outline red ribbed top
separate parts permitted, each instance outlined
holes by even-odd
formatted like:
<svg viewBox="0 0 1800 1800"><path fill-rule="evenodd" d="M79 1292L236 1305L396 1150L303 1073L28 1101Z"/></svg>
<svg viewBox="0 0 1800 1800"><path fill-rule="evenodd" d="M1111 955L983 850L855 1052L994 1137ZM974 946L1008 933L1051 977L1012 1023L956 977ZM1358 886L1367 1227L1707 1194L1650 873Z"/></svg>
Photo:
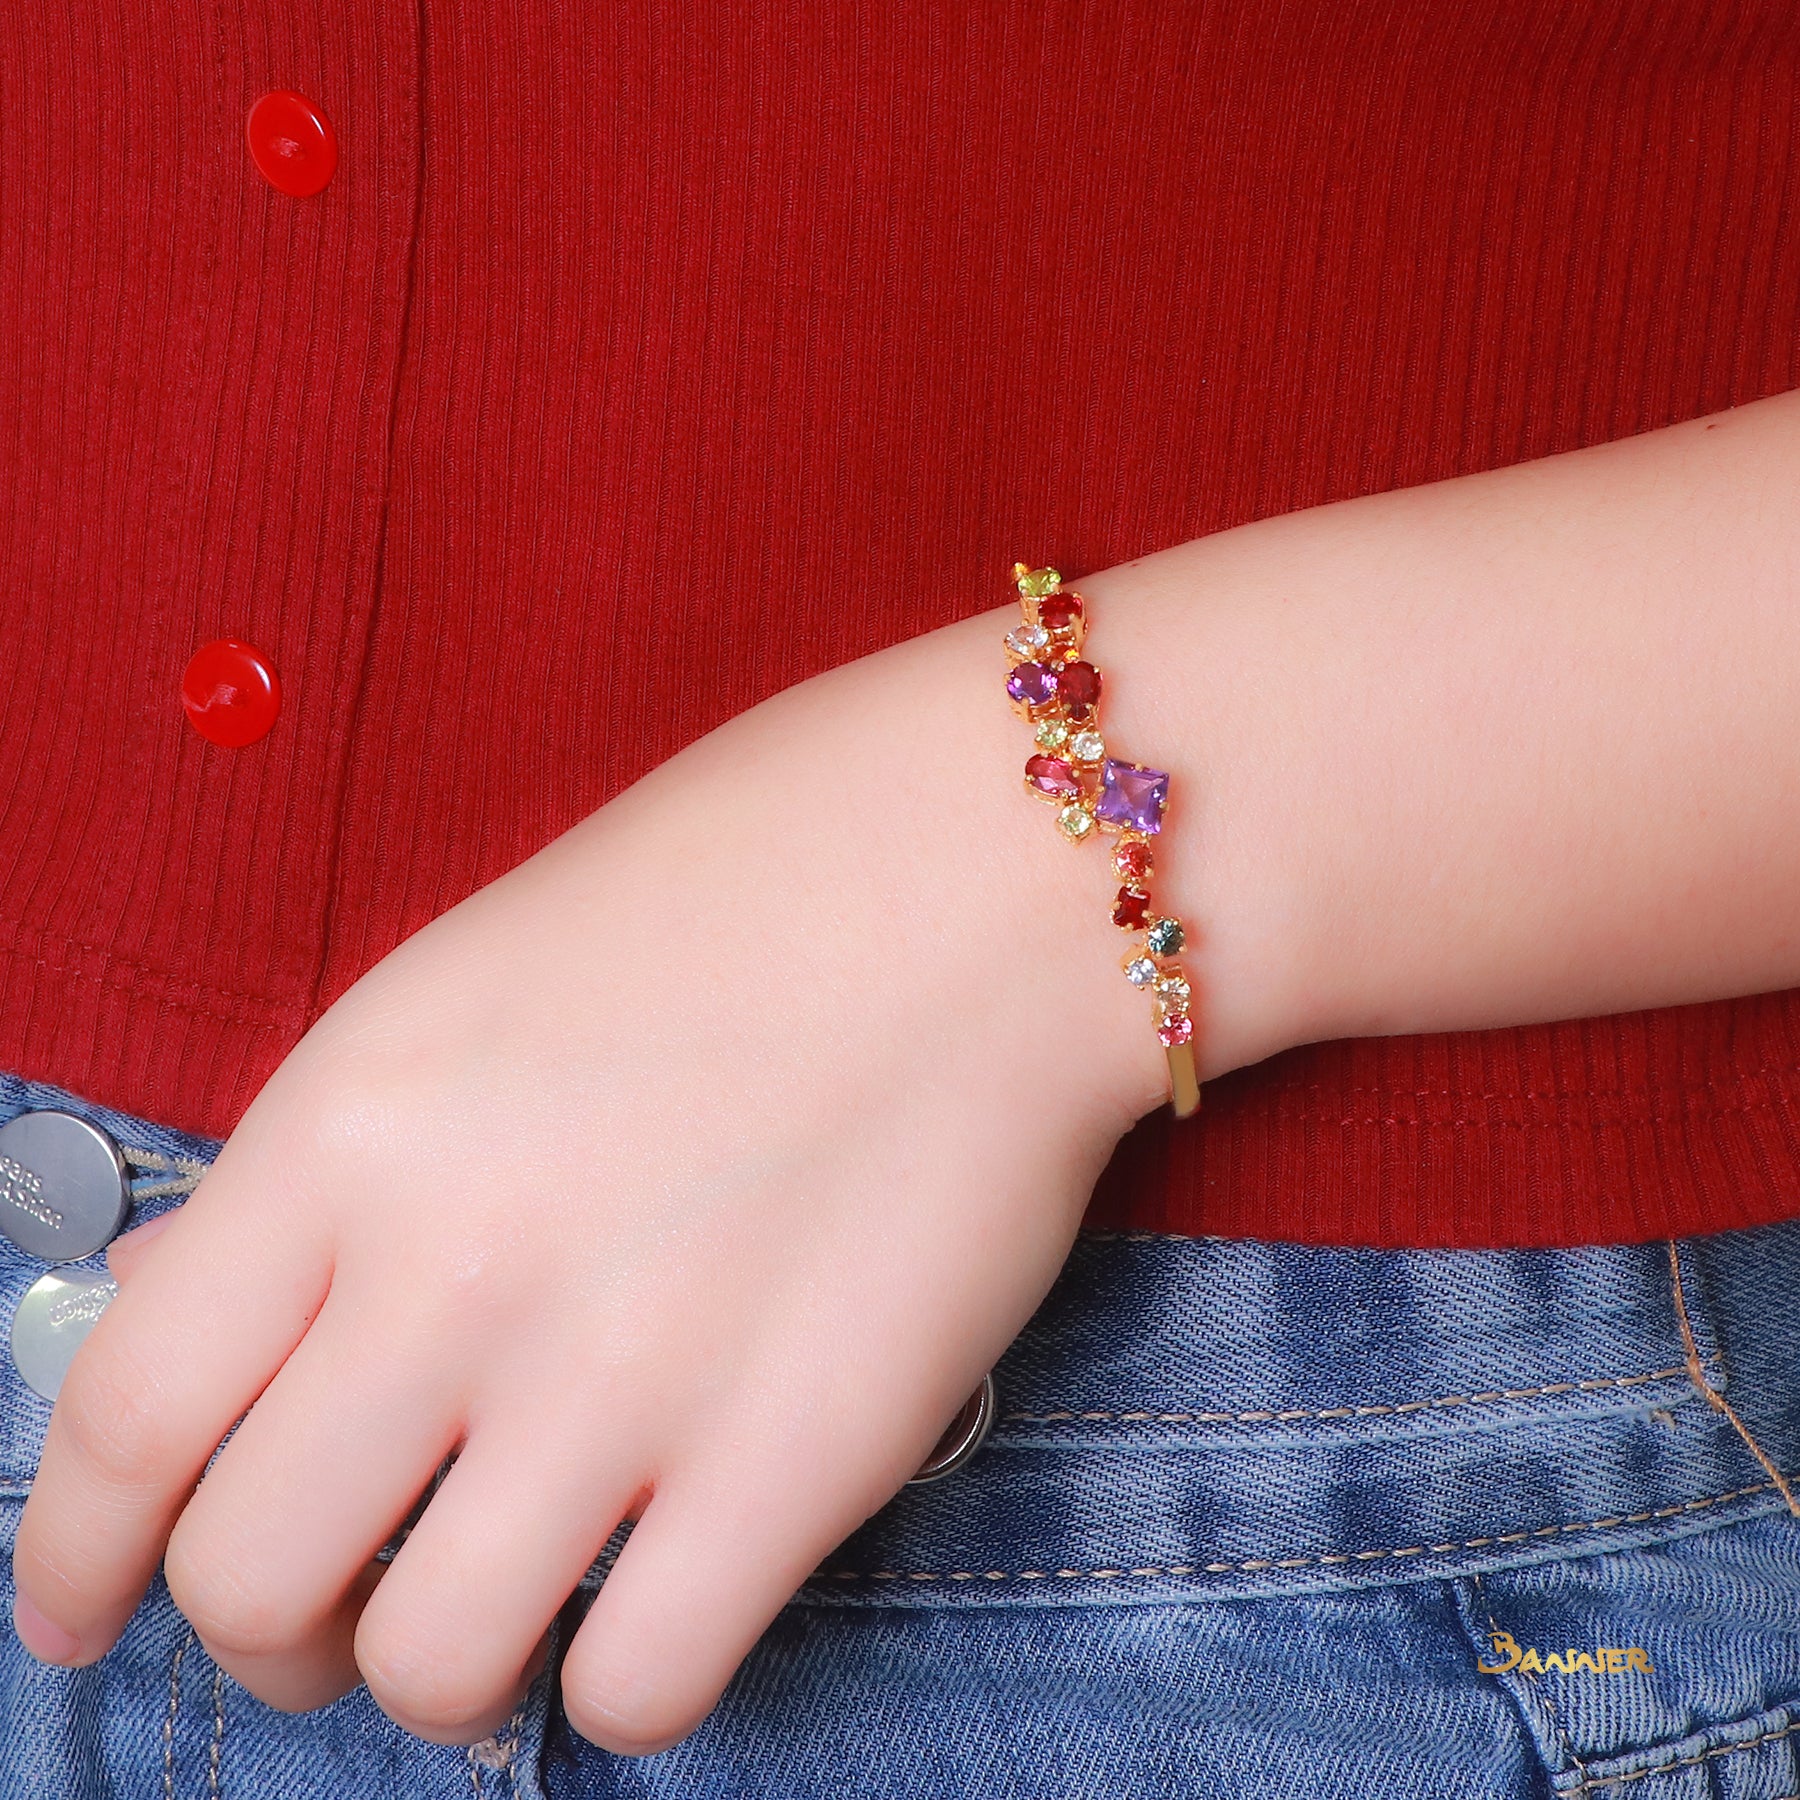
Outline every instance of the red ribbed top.
<svg viewBox="0 0 1800 1800"><path fill-rule="evenodd" d="M1265 514L1493 466L1653 427L1796 385L1800 343L1795 141L1797 20L1791 4L1289 0L1244 8L1101 0L745 6L712 0L480 9L413 0L79 3L0 18L0 1065L177 1125L221 1135L324 1004L413 929L529 854L691 738L796 678L995 602L997 573L1015 553L1089 570ZM1800 1005L1793 994L1539 1029L1315 1047L1210 1085L1200 1122L1141 1127L1102 1182L1095 1221L1327 1241L1465 1244L1607 1242L1800 1214ZM180 674L198 644L241 637L272 657L285 697L274 731L242 750L207 744L183 720ZM247 110L275 88L306 95L334 127L339 168L314 198L276 192L246 149ZM892 572L881 607L843 606L837 572L847 552Z"/></svg>

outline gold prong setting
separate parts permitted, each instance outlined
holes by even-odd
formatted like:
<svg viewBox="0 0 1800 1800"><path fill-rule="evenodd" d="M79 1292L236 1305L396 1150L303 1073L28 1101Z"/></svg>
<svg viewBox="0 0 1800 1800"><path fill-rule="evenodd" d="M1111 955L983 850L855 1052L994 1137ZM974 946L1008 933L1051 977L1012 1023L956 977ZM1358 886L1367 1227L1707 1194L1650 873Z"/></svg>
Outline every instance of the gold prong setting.
<svg viewBox="0 0 1800 1800"><path fill-rule="evenodd" d="M1151 909L1152 840L1161 831L1170 782L1167 773L1112 757L1099 727L1098 712L1103 685L1101 671L1083 657L1088 612L1082 596L1063 588L1059 571L1015 563L1012 574L1021 599L1022 620L1005 634L1008 696L1017 714L1032 725L1036 752L1025 763L1026 791L1056 807L1057 826L1075 844L1101 833L1114 837L1113 868L1120 882L1112 907L1112 921L1134 939L1121 964L1129 982L1151 995L1154 1027L1169 1061L1172 1103L1178 1117L1198 1109L1199 1091L1193 1048L1192 986L1176 958L1189 942L1181 920Z"/></svg>

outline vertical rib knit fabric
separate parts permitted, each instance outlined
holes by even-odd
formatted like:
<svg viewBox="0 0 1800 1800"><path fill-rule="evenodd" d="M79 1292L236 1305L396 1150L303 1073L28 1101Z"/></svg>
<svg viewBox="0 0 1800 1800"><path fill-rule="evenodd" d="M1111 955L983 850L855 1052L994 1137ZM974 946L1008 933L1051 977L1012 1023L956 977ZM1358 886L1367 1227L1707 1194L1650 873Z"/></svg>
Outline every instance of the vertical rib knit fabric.
<svg viewBox="0 0 1800 1800"><path fill-rule="evenodd" d="M0 1064L187 1129L223 1135L311 1018L410 931L527 855L690 739L792 680L992 603L1015 552L1090 569L1255 517L1611 439L1793 386L1800 349L1794 126L1800 25L1789 5L1293 0L1249 7L1108 0L771 6L307 0L281 7L74 3L0 21L0 732ZM1623 1241L1800 1213L1800 1002L1785 995L1538 1029L1313 1048L1213 1084L1199 1122L1140 1127L1101 1182L1095 1222L1339 1242L1506 1244ZM269 652L287 696L276 730L245 751L207 745L184 724L176 687L195 646L229 634ZM334 123L341 167L314 200L274 193L244 153L244 113L272 87L306 92ZM883 570L874 605L845 603L846 567Z"/></svg>

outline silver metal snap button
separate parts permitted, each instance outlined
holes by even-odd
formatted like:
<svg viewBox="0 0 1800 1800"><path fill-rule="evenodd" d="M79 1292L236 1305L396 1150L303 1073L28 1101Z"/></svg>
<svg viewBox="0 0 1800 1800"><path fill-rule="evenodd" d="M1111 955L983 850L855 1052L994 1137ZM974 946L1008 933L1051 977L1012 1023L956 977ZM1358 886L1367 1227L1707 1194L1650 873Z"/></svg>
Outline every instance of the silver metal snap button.
<svg viewBox="0 0 1800 1800"><path fill-rule="evenodd" d="M991 1428L997 1408L996 1388L991 1373L984 1377L981 1385L960 1410L918 1472L905 1485L918 1485L938 1480L962 1468L983 1444Z"/></svg>
<svg viewBox="0 0 1800 1800"><path fill-rule="evenodd" d="M119 1290L115 1280L104 1271L82 1268L65 1268L48 1271L26 1291L15 1313L10 1337L13 1362L26 1384L46 1400L55 1400L73 1357Z"/></svg>
<svg viewBox="0 0 1800 1800"><path fill-rule="evenodd" d="M54 1264L84 1258L105 1246L119 1231L129 1205L129 1174L119 1146L104 1129L71 1113L53 1108L24 1112L0 1127L0 1231L23 1252Z"/></svg>

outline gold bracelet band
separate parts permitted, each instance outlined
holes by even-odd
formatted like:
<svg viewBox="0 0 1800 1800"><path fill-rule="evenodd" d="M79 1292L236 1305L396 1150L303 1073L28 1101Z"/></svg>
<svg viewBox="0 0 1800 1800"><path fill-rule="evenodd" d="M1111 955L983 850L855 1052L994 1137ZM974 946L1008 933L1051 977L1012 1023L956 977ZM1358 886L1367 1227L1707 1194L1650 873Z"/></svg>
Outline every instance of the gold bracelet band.
<svg viewBox="0 0 1800 1800"><path fill-rule="evenodd" d="M1027 790L1057 807L1057 823L1068 842L1082 843L1098 830L1116 835L1112 864L1121 881L1112 909L1113 923L1137 938L1122 963L1128 981L1151 995L1158 1038L1167 1053L1174 1115L1185 1118L1198 1109L1201 1095L1193 1050L1192 987L1175 958L1187 941L1180 920L1152 910L1149 886L1153 873L1151 840L1161 831L1168 800L1169 774L1109 756L1099 728L1100 670L1082 657L1087 611L1080 595L1063 591L1057 570L1017 564L1012 568L1025 616L1004 638L1009 664L1006 689L1016 711L1033 725L1037 749L1024 766Z"/></svg>

